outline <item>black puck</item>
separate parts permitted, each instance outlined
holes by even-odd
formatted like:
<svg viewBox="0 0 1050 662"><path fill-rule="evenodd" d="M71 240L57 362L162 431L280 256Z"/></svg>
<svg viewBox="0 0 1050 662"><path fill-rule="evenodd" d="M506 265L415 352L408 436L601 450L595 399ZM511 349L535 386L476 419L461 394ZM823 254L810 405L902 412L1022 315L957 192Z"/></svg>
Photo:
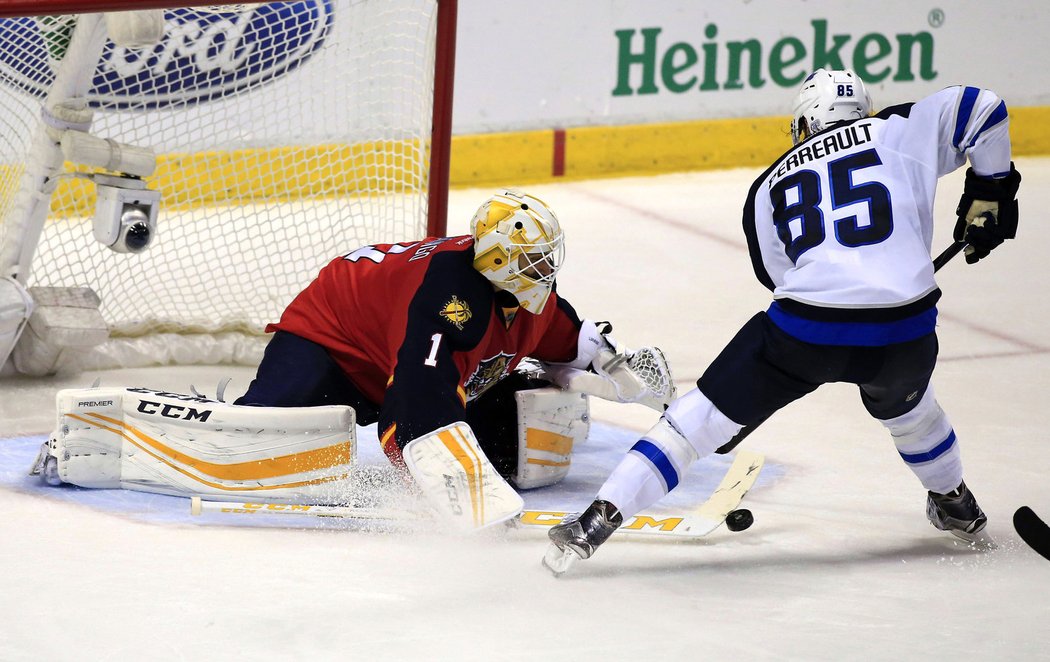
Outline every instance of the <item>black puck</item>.
<svg viewBox="0 0 1050 662"><path fill-rule="evenodd" d="M746 509L740 509L729 512L726 518L726 525L729 530L736 532L745 530L753 524L754 518L750 510Z"/></svg>

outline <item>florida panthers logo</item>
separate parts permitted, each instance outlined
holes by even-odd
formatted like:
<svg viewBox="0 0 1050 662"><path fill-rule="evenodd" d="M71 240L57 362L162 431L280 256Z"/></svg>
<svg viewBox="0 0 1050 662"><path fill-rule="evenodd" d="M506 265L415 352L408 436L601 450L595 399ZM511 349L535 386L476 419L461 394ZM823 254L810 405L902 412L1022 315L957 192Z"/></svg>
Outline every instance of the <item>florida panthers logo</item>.
<svg viewBox="0 0 1050 662"><path fill-rule="evenodd" d="M511 363L515 355L501 352L495 356L482 360L478 366L465 383L465 389L468 400L473 400L496 383L509 372Z"/></svg>
<svg viewBox="0 0 1050 662"><path fill-rule="evenodd" d="M472 315L470 308L466 302L453 295L450 301L444 305L439 314L458 329L462 330L467 322L471 319Z"/></svg>

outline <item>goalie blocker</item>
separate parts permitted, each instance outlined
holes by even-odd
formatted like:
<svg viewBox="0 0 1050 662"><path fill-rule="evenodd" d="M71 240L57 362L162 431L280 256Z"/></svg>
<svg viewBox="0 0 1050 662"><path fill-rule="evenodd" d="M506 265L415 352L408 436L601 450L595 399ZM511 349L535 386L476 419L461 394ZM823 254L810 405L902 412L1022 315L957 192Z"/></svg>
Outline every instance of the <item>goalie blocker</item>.
<svg viewBox="0 0 1050 662"><path fill-rule="evenodd" d="M203 397L138 388L65 389L57 394L57 426L29 472L53 484L68 483L87 488L116 488L217 500L237 498L260 502L343 503L352 491L357 457L354 410L345 406L278 408L233 405ZM553 484L568 474L573 446L587 437L589 427L587 396L548 387L516 391L512 400L518 412L508 422L513 434L500 442L517 446L507 451L517 460L506 477L521 489ZM463 504L477 498L487 514L463 526L472 529L493 523L492 515L507 512L513 517L521 508L519 498L482 452L472 430L464 423L458 423L411 442L410 470L425 492L445 494L448 477L461 489ZM446 449L446 457L423 449ZM498 497L502 506L486 501L487 497ZM456 521L458 516L446 507L443 511Z"/></svg>

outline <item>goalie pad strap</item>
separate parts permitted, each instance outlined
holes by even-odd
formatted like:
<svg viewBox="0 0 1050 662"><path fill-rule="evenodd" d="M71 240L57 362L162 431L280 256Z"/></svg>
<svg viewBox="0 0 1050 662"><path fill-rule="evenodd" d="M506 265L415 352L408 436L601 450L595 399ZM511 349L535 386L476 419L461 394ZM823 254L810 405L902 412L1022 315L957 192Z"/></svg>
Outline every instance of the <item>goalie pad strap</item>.
<svg viewBox="0 0 1050 662"><path fill-rule="evenodd" d="M457 422L413 440L404 447L403 456L406 465L428 503L445 519L459 530L467 531L484 528L507 520L519 514L524 509L524 501L498 473L480 448L473 432L466 422Z"/></svg>
<svg viewBox="0 0 1050 662"><path fill-rule="evenodd" d="M587 397L584 393L567 392L553 387L517 391L516 395L518 420L518 459L516 472L513 481L518 488L527 489L551 485L563 479L570 469L572 452L575 444L583 442L589 433L589 409Z"/></svg>

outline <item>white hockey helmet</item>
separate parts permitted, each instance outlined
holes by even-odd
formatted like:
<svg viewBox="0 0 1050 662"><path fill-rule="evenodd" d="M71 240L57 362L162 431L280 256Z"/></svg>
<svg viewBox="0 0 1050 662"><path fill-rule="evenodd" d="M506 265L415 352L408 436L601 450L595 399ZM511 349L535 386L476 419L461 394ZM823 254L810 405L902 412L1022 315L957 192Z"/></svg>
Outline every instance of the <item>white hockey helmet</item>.
<svg viewBox="0 0 1050 662"><path fill-rule="evenodd" d="M826 70L822 68L816 70L805 79L795 100L791 130L793 144L797 144L806 138L822 131L838 122L870 116L872 109L872 102L862 80L851 70Z"/></svg>
<svg viewBox="0 0 1050 662"><path fill-rule="evenodd" d="M542 311L554 284L556 275L562 265L564 256L564 235L558 219L543 201L515 189L504 189L484 202L472 218L470 227L475 249L474 267L496 287L514 294L523 309L537 314Z"/></svg>

